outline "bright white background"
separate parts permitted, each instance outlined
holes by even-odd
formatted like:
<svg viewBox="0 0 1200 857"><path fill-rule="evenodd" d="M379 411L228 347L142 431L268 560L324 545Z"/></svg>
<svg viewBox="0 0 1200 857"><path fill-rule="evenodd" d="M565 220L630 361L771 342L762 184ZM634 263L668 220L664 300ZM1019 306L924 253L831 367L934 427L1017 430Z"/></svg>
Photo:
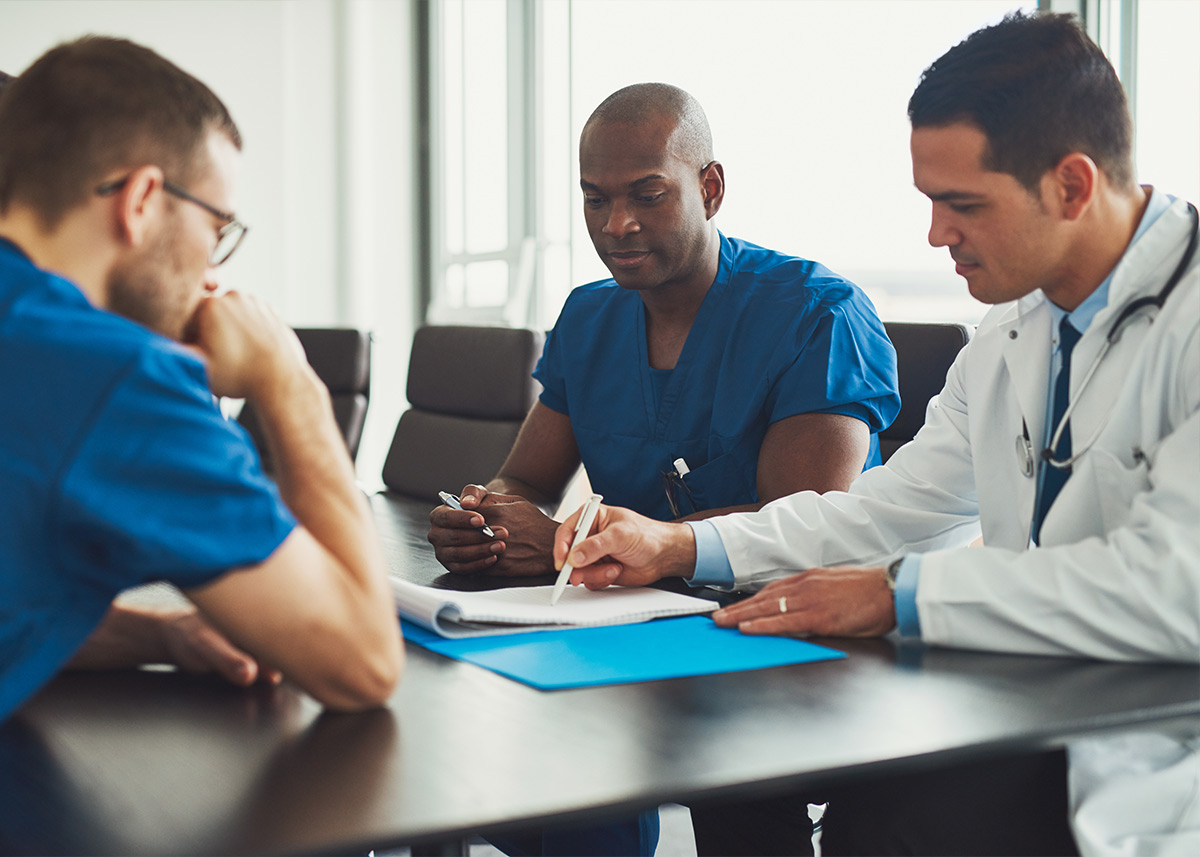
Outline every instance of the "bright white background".
<svg viewBox="0 0 1200 857"><path fill-rule="evenodd" d="M817 260L865 288L883 317L977 321L985 309L966 294L944 250L927 245L929 204L912 186L906 104L925 66L969 33L1021 5L1010 0L786 2L775 0L691 0L682 14L678 3L637 0L575 0L572 6L572 139L576 140L592 108L617 88L640 81L666 81L690 91L704 107L713 130L715 155L725 166L726 199L716 222L724 232L788 253ZM592 252L573 254L577 283L608 276ZM619 62L613 62L612 46L625 39Z"/></svg>
<svg viewBox="0 0 1200 857"><path fill-rule="evenodd" d="M575 146L579 131L592 108L614 89L641 80L667 80L692 91L707 110L729 186L718 224L725 232L821 261L863 285L886 318L978 318L982 311L952 274L945 252L926 245L928 205L911 186L905 105L922 68L965 35L1019 4L1002 0L639 0L546 0L535 5L542 24L537 174L540 235L558 246L544 258L544 284L535 313L548 326L570 287L603 275L581 221ZM374 486L401 409L410 336L425 309L416 305L415 245L426 214L415 211L414 2L396 0L0 0L0 69L16 74L50 46L89 32L128 37L150 46L206 81L228 103L246 138L237 213L253 227L246 243L221 274L226 285L266 296L293 326L354 325L375 330L372 402L358 468L364 483ZM1196 201L1200 195L1200 0L1140 0L1137 120L1139 178ZM501 174L516 154L505 147L502 27L483 0L466 0L467 34L458 49L490 79L467 88L491 105L462 112L465 145L484 150L471 163L491 165L464 175L465 186L445 188L460 197L482 240L512 231L503 209L512 189ZM444 135L439 142L452 154L457 143Z"/></svg>

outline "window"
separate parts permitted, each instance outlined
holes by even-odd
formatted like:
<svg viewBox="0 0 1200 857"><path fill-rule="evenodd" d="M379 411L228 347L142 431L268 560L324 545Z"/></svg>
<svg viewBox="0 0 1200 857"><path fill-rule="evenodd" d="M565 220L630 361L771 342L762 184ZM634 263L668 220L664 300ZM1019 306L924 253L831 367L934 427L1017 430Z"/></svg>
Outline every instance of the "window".
<svg viewBox="0 0 1200 857"><path fill-rule="evenodd" d="M550 327L571 287L608 276L592 249L582 221L577 169L577 138L591 110L610 92L633 82L662 79L691 91L706 109L727 180L726 200L716 222L723 231L789 253L818 260L864 287L884 318L977 321L987 309L968 295L944 251L928 246L929 203L912 187L906 104L923 68L954 43L1013 9L1039 5L1000 0L947 3L942 0L810 0L802 3L762 0L445 0L434 38L444 112L434 131L435 173L446 186L434 192L433 320L484 319ZM1140 176L1178 195L1197 197L1200 124L1200 62L1194 41L1200 4L1175 0L1042 0L1045 6L1081 11L1097 43L1106 49L1133 92Z"/></svg>
<svg viewBox="0 0 1200 857"><path fill-rule="evenodd" d="M1136 25L1137 86L1134 108L1137 172L1140 182L1156 185L1167 192L1200 203L1200 49L1196 40L1200 34L1200 2L1175 0L1140 0Z"/></svg>

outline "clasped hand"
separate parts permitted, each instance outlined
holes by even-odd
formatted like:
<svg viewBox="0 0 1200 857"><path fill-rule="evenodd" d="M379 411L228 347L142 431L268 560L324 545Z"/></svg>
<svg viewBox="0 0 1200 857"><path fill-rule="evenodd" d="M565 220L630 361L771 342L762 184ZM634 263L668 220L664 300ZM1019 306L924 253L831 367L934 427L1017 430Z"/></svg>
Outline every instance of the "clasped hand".
<svg viewBox="0 0 1200 857"><path fill-rule="evenodd" d="M440 563L453 573L481 573L510 576L533 576L553 573L551 548L557 524L530 501L517 495L494 493L479 485L467 485L460 494L462 512L441 504L431 511L428 538ZM491 539L479 530L486 523L496 534Z"/></svg>

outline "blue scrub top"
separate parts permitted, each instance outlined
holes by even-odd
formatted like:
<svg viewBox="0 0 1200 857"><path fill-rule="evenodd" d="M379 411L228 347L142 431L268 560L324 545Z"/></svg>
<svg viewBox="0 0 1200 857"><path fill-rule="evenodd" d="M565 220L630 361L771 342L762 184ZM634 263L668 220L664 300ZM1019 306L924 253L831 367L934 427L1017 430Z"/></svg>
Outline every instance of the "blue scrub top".
<svg viewBox="0 0 1200 857"><path fill-rule="evenodd" d="M162 579L184 587L197 586L228 570L262 562L277 548L296 525L243 429L222 417L209 389L204 365L183 347L128 320L93 307L72 283L36 268L16 246L0 238L0 398L6 409L0 424L0 722L67 662L101 620L113 598L123 589Z"/></svg>
<svg viewBox="0 0 1200 857"><path fill-rule="evenodd" d="M876 434L890 424L900 408L895 352L871 303L858 287L816 262L788 256L721 234L719 272L701 306L674 370L651 370L648 361L643 304L637 292L623 289L610 279L582 286L570 293L533 375L544 386L540 401L569 418L593 488L607 501L664 521L674 517L664 487L674 460L683 457L691 470L684 479L693 509L700 510L757 502L756 468L763 436L771 423L802 413L837 413L861 419L873 433L867 467L880 463Z"/></svg>

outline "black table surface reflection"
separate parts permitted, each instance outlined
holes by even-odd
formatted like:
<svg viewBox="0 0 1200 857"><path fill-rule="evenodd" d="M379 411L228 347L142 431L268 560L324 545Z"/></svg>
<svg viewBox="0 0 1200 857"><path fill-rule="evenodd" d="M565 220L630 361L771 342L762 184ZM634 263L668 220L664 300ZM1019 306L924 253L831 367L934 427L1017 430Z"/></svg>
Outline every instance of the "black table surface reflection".
<svg viewBox="0 0 1200 857"><path fill-rule="evenodd" d="M615 816L669 801L761 793L955 761L1062 743L1073 736L1133 727L1164 728L1200 720L1200 683L1194 666L1114 664L945 650L887 640L818 640L848 653L844 660L645 683L543 692L411 645L407 675L385 709L354 715L329 713L291 686L236 689L213 680L159 670L63 674L0 728L0 850L28 854L160 854L353 853L448 840L534 821L554 823ZM468 584L444 574L424 539L429 505L377 496L373 501L392 570L420 583L460 588Z"/></svg>

